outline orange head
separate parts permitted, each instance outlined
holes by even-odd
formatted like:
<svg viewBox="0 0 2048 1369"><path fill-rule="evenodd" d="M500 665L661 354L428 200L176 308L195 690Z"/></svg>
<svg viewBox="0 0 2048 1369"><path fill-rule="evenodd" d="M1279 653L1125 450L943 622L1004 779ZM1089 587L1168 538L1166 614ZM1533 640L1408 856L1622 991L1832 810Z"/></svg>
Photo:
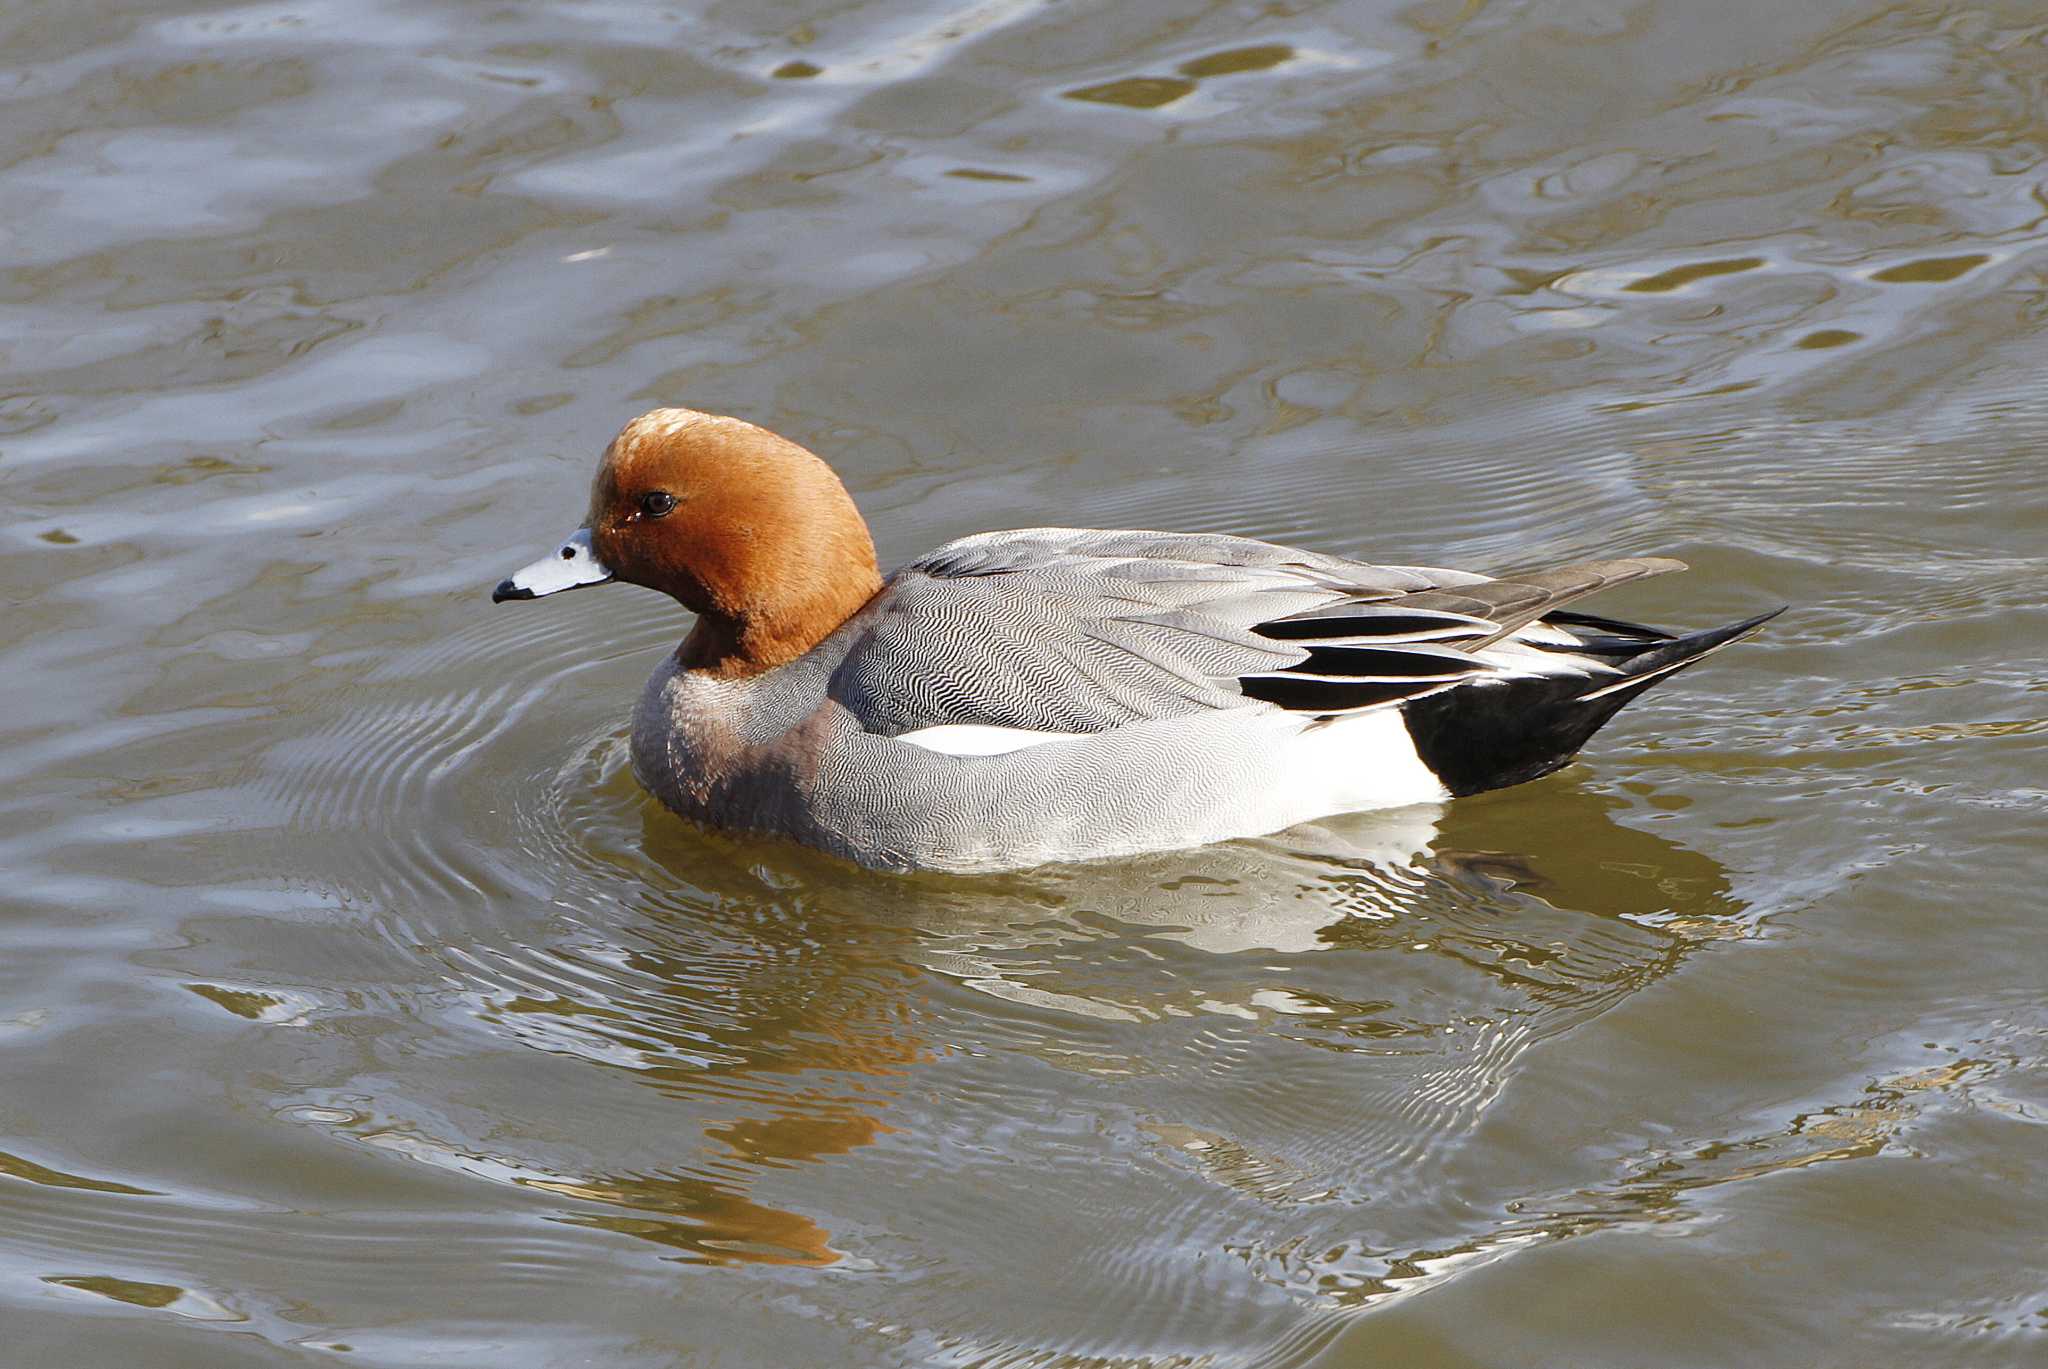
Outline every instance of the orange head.
<svg viewBox="0 0 2048 1369"><path fill-rule="evenodd" d="M498 585L493 599L530 598L614 579L662 591L701 616L685 647L688 665L734 675L752 674L793 660L832 632L877 591L880 581L869 531L839 479L823 461L797 444L742 420L677 407L651 411L628 423L605 451L592 486L587 521L559 549Z"/></svg>

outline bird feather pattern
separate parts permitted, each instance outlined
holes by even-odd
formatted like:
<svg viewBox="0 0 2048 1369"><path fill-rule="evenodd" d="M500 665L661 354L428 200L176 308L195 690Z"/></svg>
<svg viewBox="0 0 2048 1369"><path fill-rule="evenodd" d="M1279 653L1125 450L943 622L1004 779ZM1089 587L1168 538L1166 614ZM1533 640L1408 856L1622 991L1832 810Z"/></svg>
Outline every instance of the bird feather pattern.
<svg viewBox="0 0 2048 1369"><path fill-rule="evenodd" d="M1601 659L1569 652L1578 635L1569 628L1539 629L1542 640L1523 642L1516 636L1574 598L1682 565L1665 557L1594 561L1501 578L1427 567L1374 565L1233 536L1065 529L980 534L948 544L899 570L857 620L859 629L833 674L829 691L868 731L890 736L933 726L974 725L1076 734L1258 701L1321 716L1379 708L1462 684L1523 672L1612 674Z"/></svg>

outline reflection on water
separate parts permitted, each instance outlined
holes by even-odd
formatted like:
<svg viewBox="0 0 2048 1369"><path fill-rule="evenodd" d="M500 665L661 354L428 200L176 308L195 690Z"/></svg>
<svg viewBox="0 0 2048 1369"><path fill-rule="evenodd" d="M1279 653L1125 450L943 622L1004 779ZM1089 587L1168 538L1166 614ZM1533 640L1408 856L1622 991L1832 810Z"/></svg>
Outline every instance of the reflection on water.
<svg viewBox="0 0 2048 1369"><path fill-rule="evenodd" d="M2041 327L2047 51L2035 6L1314 4L1256 9L866 0L797 8L91 1L0 18L0 642L10 708L0 734L0 1325L21 1364L572 1364L1266 1365L1574 1363L2034 1363L2042 1340L2040 1125L2048 1113L2037 905L2044 864ZM983 527L1050 523L1228 529L1388 560L1510 568L1573 555L1665 551L1694 564L1614 609L1683 625L1793 601L1768 637L1630 708L1571 770L1520 790L1182 854L976 880L872 877L800 850L692 831L651 805L625 773L621 726L641 681L685 626L666 601L622 589L539 616L487 612L507 551L558 533L604 433L656 402L741 412L815 446L844 471L891 561Z"/></svg>
<svg viewBox="0 0 2048 1369"><path fill-rule="evenodd" d="M1503 1219L1506 1208L1451 1189L1475 1122L1512 1081L1522 1055L1672 973L1695 946L1751 933L1723 869L1705 855L1611 819L1621 801L1567 785L1505 824L1480 804L1361 815L1259 841L1123 862L979 879L869 877L802 850L703 833L677 823L631 785L619 737L607 731L520 800L527 840L555 844L557 908L606 907L604 917L564 916L528 938L478 926L435 954L451 999L503 1040L619 1073L665 1100L664 1165L620 1171L576 1146L497 1142L486 1152L381 1109L340 1115L342 1134L411 1159L570 1200L553 1219L651 1241L684 1262L873 1267L897 1220L895 1186L850 1179L851 1191L887 1199L815 1210L777 1196L792 1174L854 1169L941 1164L917 1177L924 1254L971 1266L985 1216L1044 1182L1019 1156L1070 1151L1072 1110L1086 1101L1111 1128L1111 1153L1159 1178L1175 1238L1150 1256L1153 1279L1232 1254L1264 1281L1322 1306L1355 1306L1418 1277L1409 1267L1586 1227ZM1123 1227L1063 1231L1067 1277L1114 1277L1131 1255ZM1289 1217L1273 1248L1200 1235L1219 1203ZM1643 1207L1634 1182L1584 1199L1625 1212ZM492 1113L472 1081L466 1106ZM1171 1304L1184 1330L1198 1312Z"/></svg>

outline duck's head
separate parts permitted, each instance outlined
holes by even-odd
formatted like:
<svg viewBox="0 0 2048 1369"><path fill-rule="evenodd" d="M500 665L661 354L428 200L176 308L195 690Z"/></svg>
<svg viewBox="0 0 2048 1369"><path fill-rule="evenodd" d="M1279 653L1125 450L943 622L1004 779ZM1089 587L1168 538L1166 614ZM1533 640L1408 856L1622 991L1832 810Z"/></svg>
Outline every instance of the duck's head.
<svg viewBox="0 0 2048 1369"><path fill-rule="evenodd" d="M593 483L587 520L554 550L497 585L492 600L528 599L617 580L665 592L701 617L683 650L688 665L738 676L772 668L802 655L871 598L880 584L871 536L836 473L805 448L745 421L676 407L650 411L626 425L604 452Z"/></svg>

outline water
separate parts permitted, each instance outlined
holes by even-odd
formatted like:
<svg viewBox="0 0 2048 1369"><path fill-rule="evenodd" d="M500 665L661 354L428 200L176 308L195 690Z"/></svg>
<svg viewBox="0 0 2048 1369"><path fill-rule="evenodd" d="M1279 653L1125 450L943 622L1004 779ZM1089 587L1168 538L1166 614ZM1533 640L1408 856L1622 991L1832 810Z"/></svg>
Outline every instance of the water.
<svg viewBox="0 0 2048 1369"><path fill-rule="evenodd" d="M1688 1365L2037 1364L2048 1349L2048 1010L2043 1004L2048 621L2043 347L2048 43L2038 6L1718 3L725 5L284 3L219 9L92 0L0 20L0 671L0 1326L7 1365ZM1767 635L1633 706L1563 774L1422 818L1369 817L1187 854L982 880L877 878L797 850L689 831L641 796L622 762L629 701L685 622L667 601L629 589L493 610L488 587L574 524L596 450L627 416L661 402L743 413L816 447L845 472L890 562L981 527L1052 522L1235 530L1364 556L1502 569L1595 552L1677 554L1695 569L1613 595L1609 610L1693 626L1794 602Z"/></svg>

